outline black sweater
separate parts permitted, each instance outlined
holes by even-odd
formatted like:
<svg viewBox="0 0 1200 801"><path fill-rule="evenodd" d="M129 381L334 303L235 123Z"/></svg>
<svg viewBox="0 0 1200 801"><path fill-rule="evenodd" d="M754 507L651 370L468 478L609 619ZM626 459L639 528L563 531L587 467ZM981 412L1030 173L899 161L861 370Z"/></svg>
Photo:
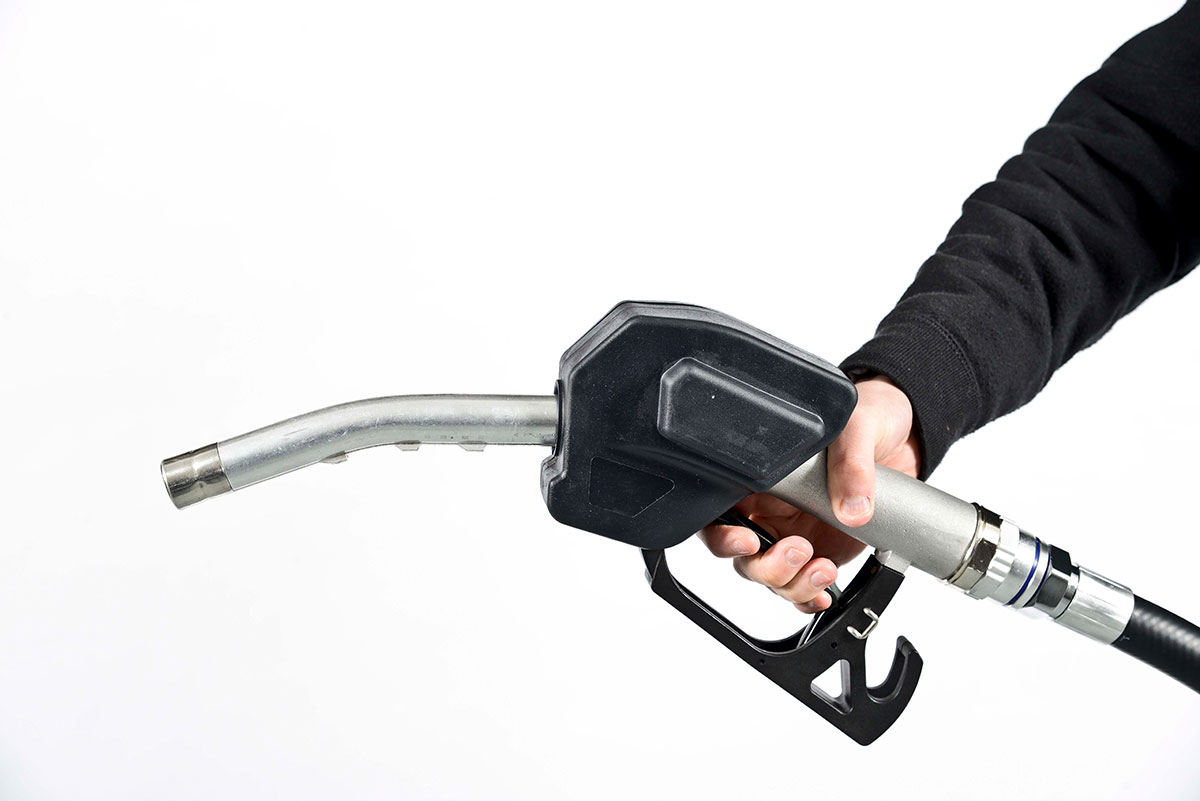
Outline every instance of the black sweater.
<svg viewBox="0 0 1200 801"><path fill-rule="evenodd" d="M879 373L890 377L911 399L923 453L921 478L928 477L954 441L1033 399L1056 370L1154 292L1180 279L1200 261L1200 0L1190 0L1176 15L1130 40L1068 94L1046 125L1027 140L1023 152L1002 166L995 181L976 190L964 203L962 215L870 341L842 363L843 370Z"/></svg>

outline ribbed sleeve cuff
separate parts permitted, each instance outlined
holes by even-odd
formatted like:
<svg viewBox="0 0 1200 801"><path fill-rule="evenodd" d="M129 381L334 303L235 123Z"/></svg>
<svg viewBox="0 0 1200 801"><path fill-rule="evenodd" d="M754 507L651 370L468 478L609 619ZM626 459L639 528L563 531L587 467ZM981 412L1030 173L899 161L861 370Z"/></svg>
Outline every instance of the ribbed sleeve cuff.
<svg viewBox="0 0 1200 801"><path fill-rule="evenodd" d="M845 372L866 371L889 377L909 398L913 407L916 430L922 451L920 478L925 480L944 458L951 444L979 426L981 408L981 393L978 380L963 348L955 336L933 318L918 314L899 315L892 314L881 324L875 336L839 365Z"/></svg>

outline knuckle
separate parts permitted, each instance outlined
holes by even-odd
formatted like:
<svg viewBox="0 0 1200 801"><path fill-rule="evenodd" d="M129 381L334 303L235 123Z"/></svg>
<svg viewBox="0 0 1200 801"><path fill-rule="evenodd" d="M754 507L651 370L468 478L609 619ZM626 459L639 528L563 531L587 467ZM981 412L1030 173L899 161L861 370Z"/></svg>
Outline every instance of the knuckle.
<svg viewBox="0 0 1200 801"><path fill-rule="evenodd" d="M785 589L780 593L784 597L795 604L810 604L815 596L813 591L797 587Z"/></svg>
<svg viewBox="0 0 1200 801"><path fill-rule="evenodd" d="M788 548L797 552L801 564L797 566L801 568L813 558L813 548L806 538L798 536L789 537Z"/></svg>
<svg viewBox="0 0 1200 801"><path fill-rule="evenodd" d="M781 577L776 572L771 571L761 577L760 582L761 583L773 589L781 589L787 584L787 580Z"/></svg>
<svg viewBox="0 0 1200 801"><path fill-rule="evenodd" d="M720 557L729 557L746 553L737 547L740 540L733 529L714 527L707 527L700 532L700 539L714 555Z"/></svg>
<svg viewBox="0 0 1200 801"><path fill-rule="evenodd" d="M819 557L813 564L812 571L818 570L827 574L832 577L832 581L836 581L838 574L838 570L837 566L831 559L824 557Z"/></svg>
<svg viewBox="0 0 1200 801"><path fill-rule="evenodd" d="M856 454L848 454L843 458L838 466L838 470L844 478L855 480L868 480L874 467L873 461L865 456Z"/></svg>
<svg viewBox="0 0 1200 801"><path fill-rule="evenodd" d="M772 564L764 568L761 572L761 583L773 588L783 588L790 582L795 572L776 564Z"/></svg>
<svg viewBox="0 0 1200 801"><path fill-rule="evenodd" d="M748 557L739 557L734 560L735 569L744 578L772 589L780 588L786 584L790 578L781 576L778 568L767 562L760 556L750 556Z"/></svg>
<svg viewBox="0 0 1200 801"><path fill-rule="evenodd" d="M723 557L734 556L736 552L733 547L735 540L729 535L711 537L707 542L709 548L715 556Z"/></svg>

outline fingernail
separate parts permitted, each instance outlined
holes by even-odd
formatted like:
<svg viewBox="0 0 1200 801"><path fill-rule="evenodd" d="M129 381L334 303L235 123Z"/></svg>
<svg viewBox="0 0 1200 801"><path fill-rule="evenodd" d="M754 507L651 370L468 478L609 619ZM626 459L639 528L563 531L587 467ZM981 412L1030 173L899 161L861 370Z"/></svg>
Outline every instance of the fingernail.
<svg viewBox="0 0 1200 801"><path fill-rule="evenodd" d="M869 512L871 504L869 498L862 496L855 496L842 501L841 508L843 515L850 517L859 517Z"/></svg>
<svg viewBox="0 0 1200 801"><path fill-rule="evenodd" d="M807 555L799 549L795 548L788 548L785 554L785 559L788 565L794 567L799 567L804 565L807 560Z"/></svg>
<svg viewBox="0 0 1200 801"><path fill-rule="evenodd" d="M814 588L821 589L825 588L833 582L833 577L823 572L819 571L811 575L810 579L811 583Z"/></svg>
<svg viewBox="0 0 1200 801"><path fill-rule="evenodd" d="M751 551L747 544L743 541L740 540L732 544L732 549L735 554L742 555L749 554Z"/></svg>

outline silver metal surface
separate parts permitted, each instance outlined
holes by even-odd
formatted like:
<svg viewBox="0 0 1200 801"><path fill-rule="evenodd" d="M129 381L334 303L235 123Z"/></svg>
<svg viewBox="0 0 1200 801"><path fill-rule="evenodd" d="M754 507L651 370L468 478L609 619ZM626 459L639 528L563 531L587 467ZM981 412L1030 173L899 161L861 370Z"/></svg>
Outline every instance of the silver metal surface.
<svg viewBox="0 0 1200 801"><path fill-rule="evenodd" d="M968 592L977 587L986 577L995 558L1000 539L1002 521L998 515L975 503L978 515L976 531L964 561L954 575L946 579L947 583Z"/></svg>
<svg viewBox="0 0 1200 801"><path fill-rule="evenodd" d="M177 508L183 508L207 498L229 492L232 488L224 472L217 446L213 444L197 450L164 460L160 468L163 481L169 496Z"/></svg>
<svg viewBox="0 0 1200 801"><path fill-rule="evenodd" d="M918 569L942 579L955 575L966 558L974 541L978 520L978 512L975 506L901 473L882 467L876 467L875 512L870 522L860 527L848 527L836 519L829 501L826 479L826 456L822 453L802 465L769 490L769 493L790 503L853 537L882 551L891 551Z"/></svg>
<svg viewBox="0 0 1200 801"><path fill-rule="evenodd" d="M1028 569L1026 577L1018 582L1014 574L1012 585L1002 585L998 592L1005 596L1015 585L1016 593L1010 600L1004 601L1002 596L996 599L1007 605L1016 608L1023 608L1032 604L1037 593L1041 587L1049 569L1050 546L1031 534L1021 531L1021 547L1018 553L1017 561L1023 570Z"/></svg>
<svg viewBox="0 0 1200 801"><path fill-rule="evenodd" d="M1047 567L1039 583L1037 591L1026 606L1053 617L1060 615L1065 609L1072 597L1078 580L1078 570L1072 563L1069 553L1063 548L1046 544L1047 556Z"/></svg>
<svg viewBox="0 0 1200 801"><path fill-rule="evenodd" d="M1003 602L1012 597L1012 593L1002 600L998 597L997 590L1014 574L1014 568L1020 569L1015 563L1021 535L1020 530L1011 524L1005 525L1005 521L989 511L984 515L988 520L981 533L981 538L993 543L992 557L985 567L983 576L967 591L970 596L977 599L991 598Z"/></svg>
<svg viewBox="0 0 1200 801"><path fill-rule="evenodd" d="M1049 615L1054 618L1060 617L1073 599L1078 588L1079 578L1079 569L1072 564L1070 571L1066 577L1066 585L1060 597L1053 608L1046 610Z"/></svg>
<svg viewBox="0 0 1200 801"><path fill-rule="evenodd" d="M967 557L967 563L956 572L950 581L976 599L989 598L1007 606L1046 614L1060 624L1106 644L1114 642L1124 629L1133 612L1134 596L1130 589L1072 563L1066 551L1044 542L984 508L979 507L980 529ZM963 576L977 576L974 585L967 586Z"/></svg>
<svg viewBox="0 0 1200 801"><path fill-rule="evenodd" d="M865 628L861 631L851 626L846 626L847 632L857 639L864 640L871 634L878 624L880 620L880 616L869 607L864 607L863 611L870 621Z"/></svg>
<svg viewBox="0 0 1200 801"><path fill-rule="evenodd" d="M391 443L411 450L422 444L455 444L474 451L488 444L552 446L555 442L558 418L557 398L550 396L470 395L414 395L378 398L337 405L292 418L163 462L163 477L173 501L181 508L204 498L245 487L322 461L339 462L350 452Z"/></svg>
<svg viewBox="0 0 1200 801"><path fill-rule="evenodd" d="M905 572L910 565L909 561L900 555L892 551L881 550L877 549L874 554L877 561L883 566L901 573Z"/></svg>
<svg viewBox="0 0 1200 801"><path fill-rule="evenodd" d="M1124 630L1133 613L1134 595L1131 589L1081 566L1078 570L1079 578L1073 596L1066 608L1055 620L1059 624L1106 644L1114 642Z"/></svg>
<svg viewBox="0 0 1200 801"><path fill-rule="evenodd" d="M1023 607L1036 593L1049 562L1049 546L1044 547L1037 538L1023 531L1009 520L1002 520L1000 538L996 555L985 577L980 583L989 585L985 591L979 591L979 584L968 593L977 598L986 597L1008 606Z"/></svg>

